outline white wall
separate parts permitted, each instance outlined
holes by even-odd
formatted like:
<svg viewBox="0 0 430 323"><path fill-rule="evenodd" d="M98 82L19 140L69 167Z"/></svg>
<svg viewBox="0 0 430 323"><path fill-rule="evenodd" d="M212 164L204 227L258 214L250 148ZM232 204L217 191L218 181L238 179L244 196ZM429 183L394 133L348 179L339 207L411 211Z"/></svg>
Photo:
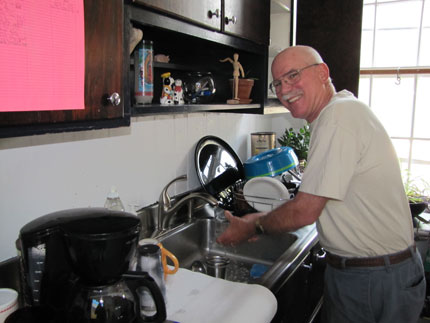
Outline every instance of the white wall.
<svg viewBox="0 0 430 323"><path fill-rule="evenodd" d="M198 114L143 117L132 118L131 126L122 128L0 139L0 262L16 255L15 244L20 228L28 222L38 217L54 211L78 207L102 207L111 184L117 187L125 207L134 203L144 206L157 201L162 188L177 175L188 174L189 178L187 182L179 183L169 191L173 195L198 187L199 183L194 170L194 147L198 140L205 135L216 135L228 143L244 162L250 155L250 133L257 131L275 131L278 137L290 126L301 126L301 121L292 119L289 114L267 115L249 115L218 113L196 113Z"/></svg>
<svg viewBox="0 0 430 323"><path fill-rule="evenodd" d="M274 59L276 55L284 49L289 47L290 41L290 30L291 12L284 9L285 8L280 7L278 3L281 3L288 8L291 8L291 0L276 0L278 1L271 0L270 31L270 41L268 63L268 84L273 81L273 77L271 71L271 66ZM275 98L276 96L269 91L268 93L271 97Z"/></svg>

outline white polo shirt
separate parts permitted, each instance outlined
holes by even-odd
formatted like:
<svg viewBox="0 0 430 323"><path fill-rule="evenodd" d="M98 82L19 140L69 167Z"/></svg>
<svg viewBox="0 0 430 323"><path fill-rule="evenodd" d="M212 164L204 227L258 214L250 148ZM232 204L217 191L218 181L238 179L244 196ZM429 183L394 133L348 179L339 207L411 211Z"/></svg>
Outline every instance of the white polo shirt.
<svg viewBox="0 0 430 323"><path fill-rule="evenodd" d="M350 92L344 90L336 94L311 124L311 138L307 164L299 191L330 198L317 222L317 227L321 244L328 251L344 257L368 257L398 252L413 244L413 229L412 220L401 176L399 161L390 139L382 125L370 109L363 103L355 98Z"/></svg>

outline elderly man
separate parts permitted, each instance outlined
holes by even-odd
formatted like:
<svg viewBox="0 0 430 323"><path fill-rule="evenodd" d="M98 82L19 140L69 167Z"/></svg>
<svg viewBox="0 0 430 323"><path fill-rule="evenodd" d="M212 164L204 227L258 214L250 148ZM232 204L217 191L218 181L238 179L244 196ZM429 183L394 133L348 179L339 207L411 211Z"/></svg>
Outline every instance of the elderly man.
<svg viewBox="0 0 430 323"><path fill-rule="evenodd" d="M274 80L271 84L271 89L294 117L304 119L310 123L311 138L307 164L299 191L295 198L269 213L255 213L239 218L225 212L230 225L217 241L223 244L237 244L258 234L273 234L294 230L316 222L320 242L327 252L327 266L325 276L324 305L324 321L335 323L358 322L416 323L423 305L426 283L421 259L415 248L412 221L402 182L398 160L390 139L380 122L366 105L359 101L347 90L336 92L331 80L328 67L314 49L306 46L289 47L277 55L272 65L272 73Z"/></svg>

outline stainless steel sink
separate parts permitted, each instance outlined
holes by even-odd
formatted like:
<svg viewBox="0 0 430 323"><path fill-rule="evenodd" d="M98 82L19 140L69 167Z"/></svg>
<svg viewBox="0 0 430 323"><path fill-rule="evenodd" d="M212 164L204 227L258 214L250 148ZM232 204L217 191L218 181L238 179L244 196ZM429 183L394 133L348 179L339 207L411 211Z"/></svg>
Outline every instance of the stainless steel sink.
<svg viewBox="0 0 430 323"><path fill-rule="evenodd" d="M271 290L277 298L279 306L274 321L279 321L284 318L288 321L311 322L318 312L322 303L322 286L324 267L324 253L318 242L318 237L315 225L310 225L293 232L281 234L275 236L263 235L256 242L246 242L234 247L227 247L216 244L216 239L226 227L228 223L218 220L224 213L223 209L203 204L193 208L191 220L186 216L188 209L179 210L174 216L169 230L160 234L156 234L156 217L158 209L158 202L142 209L138 214L141 219L142 227L141 238L154 236L160 240L166 248L177 256L181 268L191 269L192 263L196 261L204 262L206 255L223 256L230 258L230 262L226 270L226 279L232 281L261 284ZM260 277L256 279L256 268L263 273Z"/></svg>
<svg viewBox="0 0 430 323"><path fill-rule="evenodd" d="M157 237L162 244L178 258L180 267L190 269L193 262L197 260L203 262L206 255L222 255L230 258L230 263L227 269L227 279L232 281L255 282L263 285L275 292L282 286L284 281L295 267L303 260L304 255L317 241L317 235L314 225L308 226L294 232L275 235L262 235L256 242L246 242L233 247L229 247L217 244L215 240L224 230L228 226L227 222L212 218L199 218L190 223L183 224ZM254 273L261 270L265 273L257 278Z"/></svg>
<svg viewBox="0 0 430 323"><path fill-rule="evenodd" d="M277 236L261 236L257 241L250 243L243 243L234 247L226 246L221 245L215 242L216 237L228 226L228 223L210 219L200 219L189 224L184 225L169 233L158 238L163 244L163 246L175 254L183 268L190 268L192 263L196 260L203 260L207 254L222 255L227 257L231 260L252 264L262 264L270 266L297 240L297 235L289 233Z"/></svg>

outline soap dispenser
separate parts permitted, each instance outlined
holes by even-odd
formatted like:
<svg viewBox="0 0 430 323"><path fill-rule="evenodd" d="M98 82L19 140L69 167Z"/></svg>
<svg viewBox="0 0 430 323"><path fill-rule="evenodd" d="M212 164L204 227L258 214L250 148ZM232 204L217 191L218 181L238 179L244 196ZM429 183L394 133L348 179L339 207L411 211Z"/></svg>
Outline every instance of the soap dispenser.
<svg viewBox="0 0 430 323"><path fill-rule="evenodd" d="M110 191L107 197L104 207L111 210L120 211L125 211L124 206L119 196L119 194L115 186L112 186Z"/></svg>

